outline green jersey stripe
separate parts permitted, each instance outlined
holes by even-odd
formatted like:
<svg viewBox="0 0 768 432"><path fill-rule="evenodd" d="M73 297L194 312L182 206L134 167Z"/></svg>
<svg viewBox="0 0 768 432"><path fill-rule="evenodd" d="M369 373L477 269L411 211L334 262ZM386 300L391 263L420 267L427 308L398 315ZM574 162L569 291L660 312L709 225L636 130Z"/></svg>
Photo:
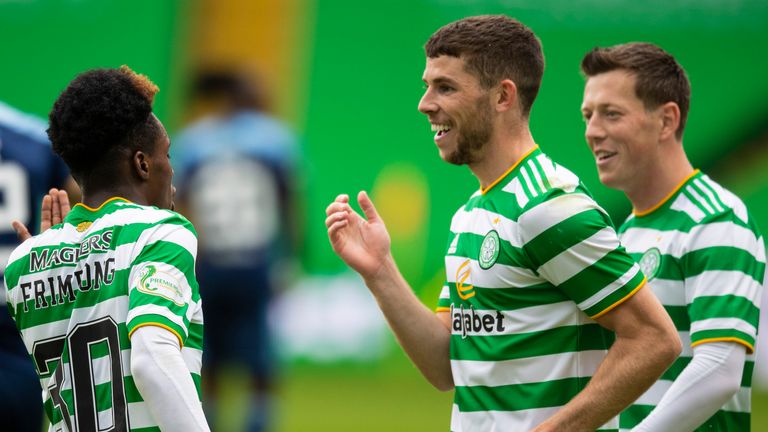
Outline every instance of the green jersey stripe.
<svg viewBox="0 0 768 432"><path fill-rule="evenodd" d="M579 248L580 252L588 252L587 256L593 260L597 260L606 253L620 247L614 229L601 221L602 215L595 211L587 211L571 217L543 232L525 244L522 249L531 257L534 264L543 268L558 258L569 259L570 249ZM557 285L571 276L560 276ZM562 232L570 232L568 238L563 238ZM600 248L594 251L593 244L601 244ZM603 244L605 240L610 240L610 242ZM555 270L552 274L560 274ZM569 275L574 274L570 270Z"/></svg>
<svg viewBox="0 0 768 432"><path fill-rule="evenodd" d="M542 191L545 192L553 188L548 179L544 169L541 162L538 158L533 158L528 161L529 166L533 172L538 182L542 183Z"/></svg>
<svg viewBox="0 0 768 432"><path fill-rule="evenodd" d="M584 325L565 326L543 331L501 336L472 337L472 345L460 343L462 339L462 334L452 334L451 339L451 359L456 360L499 361L528 357L542 356L565 352L607 349L606 347L612 340L612 336L605 330L597 324L582 324ZM513 353L509 348L515 348Z"/></svg>
<svg viewBox="0 0 768 432"><path fill-rule="evenodd" d="M711 203L706 200L693 185L694 184L690 184L684 189L689 199L693 199L698 206L708 215L714 215L716 212Z"/></svg>
<svg viewBox="0 0 768 432"><path fill-rule="evenodd" d="M462 379L454 383L456 387L467 386L484 386L489 387L518 384L533 383L558 380L594 374L605 354L604 349L594 351L587 351L569 352L533 357L527 357L502 361L494 363L485 361L463 360L451 360L451 367ZM501 369L497 366L506 366ZM514 373L508 372L514 369Z"/></svg>
<svg viewBox="0 0 768 432"><path fill-rule="evenodd" d="M689 314L695 322L699 317L712 318L727 318L731 316L739 316L757 329L759 317L759 308L750 300L746 298L732 295L720 295L716 296L697 296L689 306Z"/></svg>
<svg viewBox="0 0 768 432"><path fill-rule="evenodd" d="M559 227L568 226L566 227L578 229L581 223L597 226L610 226L610 222L602 211L591 198L583 194L576 193L572 194L566 194L556 191L547 196L548 200L540 203L534 207L525 211L518 219L518 224L525 224L525 229L520 230L524 244L531 247L531 241L535 241L543 233L547 232L551 233ZM585 236L583 228L581 237ZM565 221L566 225L562 225Z"/></svg>
<svg viewBox="0 0 768 432"><path fill-rule="evenodd" d="M742 249L727 247L711 247L690 252L681 258L679 264L686 272L686 276L690 277L698 275L707 270L729 270L738 271L760 283L765 270L765 263L759 261L749 252Z"/></svg>
<svg viewBox="0 0 768 432"><path fill-rule="evenodd" d="M561 290L548 283L526 287L502 288L490 288L474 287L478 293L477 298L478 304L482 309L499 310L509 306L513 301L513 308L508 310L514 310L543 305L548 305L570 300L570 298ZM445 288L446 297L440 297L450 300L450 289L456 290L456 283L450 283ZM462 300L460 304L471 306L468 301Z"/></svg>
<svg viewBox="0 0 768 432"><path fill-rule="evenodd" d="M627 259L627 255L618 250L612 250L589 266L585 267L565 281L559 284L559 288L578 304L582 310L590 309L607 298L615 298L611 295L615 292L619 295L624 294L638 286L643 278L638 267L633 265L632 261ZM618 277L610 271L620 266L629 267L628 271ZM586 289L590 283L604 288L596 292ZM556 271L557 267L553 266L552 271Z"/></svg>
<svg viewBox="0 0 768 432"><path fill-rule="evenodd" d="M715 191L712 186L708 184L700 178L694 179L694 184L700 193L702 193L707 199L714 207L718 213L725 211L727 207L720 199Z"/></svg>
<svg viewBox="0 0 768 432"><path fill-rule="evenodd" d="M694 194L690 188L686 188L682 190L682 194L688 201L687 205L691 205L698 209L698 213L696 213L696 218L700 219L707 216L712 214L712 209L705 207L704 203Z"/></svg>
<svg viewBox="0 0 768 432"><path fill-rule="evenodd" d="M505 284L505 280L515 280L517 287L527 287L539 285L545 282L543 278L530 269L522 267L512 266L497 263L493 265L494 271L490 272L483 271L476 259L449 255L445 257L447 281L454 284L463 280L464 276L467 271L473 276L473 286L485 288L501 288L510 287L509 283Z"/></svg>
<svg viewBox="0 0 768 432"><path fill-rule="evenodd" d="M540 194L546 193L547 187L545 186L541 176L536 168L534 164L534 159L529 159L523 168L525 173L527 173L538 192Z"/></svg>
<svg viewBox="0 0 768 432"><path fill-rule="evenodd" d="M507 411L564 405L585 387L590 378L570 378L559 380L535 383L489 387L480 386L472 387L455 387L456 400L463 412L484 410L499 411Z"/></svg>
<svg viewBox="0 0 768 432"><path fill-rule="evenodd" d="M521 166L520 171L522 178L523 182L523 186L529 193L529 198L533 199L542 193L539 188L538 189L531 179L531 175L530 175L526 166Z"/></svg>

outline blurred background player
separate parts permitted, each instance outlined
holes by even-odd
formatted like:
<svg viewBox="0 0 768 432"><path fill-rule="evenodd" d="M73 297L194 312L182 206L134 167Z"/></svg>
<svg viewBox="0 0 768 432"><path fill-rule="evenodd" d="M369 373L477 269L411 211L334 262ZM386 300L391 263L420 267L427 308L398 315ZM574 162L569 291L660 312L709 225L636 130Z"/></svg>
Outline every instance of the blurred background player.
<svg viewBox="0 0 768 432"><path fill-rule="evenodd" d="M251 432L265 430L269 422L270 392L274 382L273 358L268 325L268 310L274 291L284 285L286 274L284 265L293 252L296 236L295 213L292 208L296 139L291 130L281 122L266 113L267 105L264 92L246 72L224 69L213 69L200 72L194 81L192 89L193 107L204 116L183 130L174 141L173 160L177 181L179 209L196 225L200 238L200 252L197 273L206 310L205 364L206 370L206 411L215 426L218 399L226 370L244 372L250 379L244 429Z"/></svg>
<svg viewBox="0 0 768 432"><path fill-rule="evenodd" d="M39 225L40 212L38 207L41 199L51 188L67 188L72 195L76 188L63 161L52 152L49 140L45 132L47 125L42 119L23 113L10 106L0 102L0 279L4 272L10 253L20 243L11 225L12 221L17 220L35 231ZM40 402L40 384L18 331L5 307L0 307L0 401L0 416L5 431L33 431L42 428L43 412ZM0 301L5 305L5 293L4 278L0 282Z"/></svg>

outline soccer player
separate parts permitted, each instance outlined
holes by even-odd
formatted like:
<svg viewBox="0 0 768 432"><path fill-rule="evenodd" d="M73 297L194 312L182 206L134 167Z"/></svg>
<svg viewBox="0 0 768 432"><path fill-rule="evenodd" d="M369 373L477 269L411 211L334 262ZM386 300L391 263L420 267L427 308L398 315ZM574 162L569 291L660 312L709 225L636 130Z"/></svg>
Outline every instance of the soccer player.
<svg viewBox="0 0 768 432"><path fill-rule="evenodd" d="M207 382L205 398L208 418L215 426L220 382L226 367L236 367L244 370L250 382L244 430L251 432L268 431L274 376L274 364L267 318L274 292L281 289L285 276L280 274L293 249L295 213L291 204L297 149L295 135L287 126L266 112L264 91L243 72L223 69L202 71L195 80L193 100L209 107L206 115L184 129L174 141L172 156L178 190L176 202L180 204L179 211L189 217L199 231L200 245L197 273L201 293L206 303L205 371ZM248 298L248 301L232 301L233 298Z"/></svg>
<svg viewBox="0 0 768 432"><path fill-rule="evenodd" d="M170 142L162 125L152 112L152 100L158 89L148 79L125 67L118 69L96 69L77 76L58 97L50 113L48 134L55 152L63 158L82 191L82 203L74 206L61 223L26 241L12 252L5 274L8 306L39 376L51 431L140 430L188 431L208 430L200 403L198 385L202 351L202 312L194 270L197 242L194 229L188 221L173 211L172 171L168 156Z"/></svg>
<svg viewBox="0 0 768 432"><path fill-rule="evenodd" d="M652 289L672 317L685 348L673 366L630 408L621 415L621 428L645 431L689 430L750 431L750 387L761 291L766 262L763 238L755 222L740 199L692 166L685 153L682 140L690 101L690 86L686 73L672 56L657 46L646 43L630 43L607 48L596 48L585 55L581 65L586 81L582 111L586 124L586 139L595 157L600 180L607 186L624 192L633 205L633 212L619 229L620 238L630 254L638 261Z"/></svg>
<svg viewBox="0 0 768 432"><path fill-rule="evenodd" d="M59 188L72 183L64 162L51 151L51 146L45 132L46 124L42 119L23 113L8 105L0 102L0 276L4 272L5 266L12 251L19 243L10 222L15 220L30 227L38 226L38 206L42 197L52 188ZM3 429L9 431L20 431L39 430L43 422L43 411L39 402L40 389L36 374L15 325L6 308L2 307L0 311L0 387L0 400L4 401L0 407ZM5 287L0 285L0 303L5 304Z"/></svg>
<svg viewBox="0 0 768 432"><path fill-rule="evenodd" d="M362 191L357 198L367 220L352 210L344 194L328 206L326 223L333 250L364 279L405 351L424 375L438 390L456 389L450 428L454 431L536 431L618 429L616 415L650 386L673 361L681 347L669 316L647 288L641 271L620 245L608 215L597 205L575 175L546 156L534 142L527 119L541 82L544 67L541 46L533 32L518 21L504 16L478 16L463 19L440 28L426 43L425 91L418 109L429 117L440 157L451 164L466 164L480 182L480 189L453 215L445 258L447 279L434 314L420 303L400 273L391 254L389 235L370 198ZM612 337L604 328L615 332L615 343L608 349Z"/></svg>

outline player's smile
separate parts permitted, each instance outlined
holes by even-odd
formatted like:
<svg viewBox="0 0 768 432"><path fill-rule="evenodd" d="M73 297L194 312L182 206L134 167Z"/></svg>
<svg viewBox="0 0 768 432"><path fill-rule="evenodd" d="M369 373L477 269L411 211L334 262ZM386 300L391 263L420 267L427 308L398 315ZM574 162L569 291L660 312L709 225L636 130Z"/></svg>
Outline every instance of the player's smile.
<svg viewBox="0 0 768 432"><path fill-rule="evenodd" d="M432 123L431 130L436 133L434 138L436 142L442 139L449 133L452 128L453 127L447 124L442 124Z"/></svg>
<svg viewBox="0 0 768 432"><path fill-rule="evenodd" d="M658 136L661 124L657 111L649 111L637 96L635 90L636 77L624 71L612 71L590 77L585 86L582 113L586 124L585 137L595 159L600 181L607 186L625 191L642 186L646 176L652 172L661 159L658 142Z"/></svg>
<svg viewBox="0 0 768 432"><path fill-rule="evenodd" d="M606 165L611 161L615 159L619 152L612 152L604 150L598 150L593 152L594 154L598 168L604 167Z"/></svg>

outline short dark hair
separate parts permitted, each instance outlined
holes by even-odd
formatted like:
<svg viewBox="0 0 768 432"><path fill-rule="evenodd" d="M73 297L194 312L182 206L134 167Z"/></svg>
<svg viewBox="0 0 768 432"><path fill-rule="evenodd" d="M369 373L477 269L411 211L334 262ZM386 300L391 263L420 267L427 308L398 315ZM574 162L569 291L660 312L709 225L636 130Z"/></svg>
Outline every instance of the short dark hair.
<svg viewBox="0 0 768 432"><path fill-rule="evenodd" d="M147 151L152 150L162 129L152 114L152 102L159 88L145 76L137 74L125 65L118 69L95 69L84 72L71 81L55 102L50 112L48 133L54 152L61 156L69 167L75 179L79 181L90 178L93 174L106 175L106 181L110 180L109 173L116 173L109 160L124 152L139 150Z"/></svg>
<svg viewBox="0 0 768 432"><path fill-rule="evenodd" d="M482 15L462 19L445 25L435 32L425 44L426 57L433 58L445 55L464 59L467 69L477 77L484 88L488 89L505 79L512 79L517 88L523 114L527 116L540 88L544 69L544 58L540 42L533 31L517 20L503 15Z"/></svg>
<svg viewBox="0 0 768 432"><path fill-rule="evenodd" d="M581 63L581 71L586 77L590 77L615 70L625 70L636 76L635 94L649 110L654 109L668 102L675 102L680 110L680 123L676 133L677 139L681 139L684 131L690 104L691 89L689 80L685 71L673 56L654 44L634 42L603 48L597 47L588 52L584 57Z"/></svg>

